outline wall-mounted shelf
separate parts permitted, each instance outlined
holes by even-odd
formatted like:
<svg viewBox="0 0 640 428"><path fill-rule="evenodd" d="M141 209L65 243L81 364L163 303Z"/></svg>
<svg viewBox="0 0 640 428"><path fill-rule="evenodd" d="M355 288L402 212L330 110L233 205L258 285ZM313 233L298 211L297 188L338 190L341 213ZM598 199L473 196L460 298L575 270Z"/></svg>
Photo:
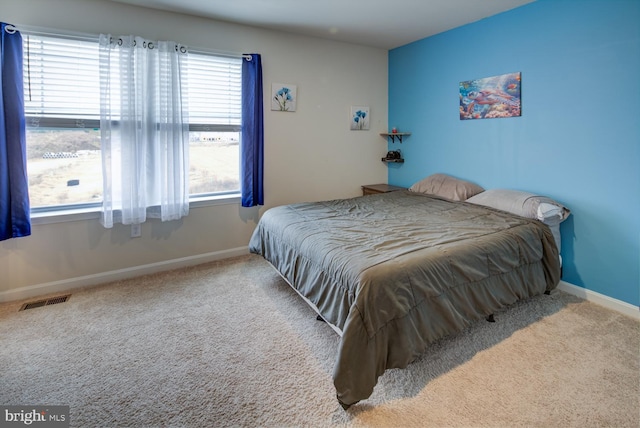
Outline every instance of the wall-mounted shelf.
<svg viewBox="0 0 640 428"><path fill-rule="evenodd" d="M391 139L392 143L396 143L395 142L396 137L401 144L402 142L403 137L412 135L410 134L412 133L404 132L397 132L395 133L380 133L381 136Z"/></svg>

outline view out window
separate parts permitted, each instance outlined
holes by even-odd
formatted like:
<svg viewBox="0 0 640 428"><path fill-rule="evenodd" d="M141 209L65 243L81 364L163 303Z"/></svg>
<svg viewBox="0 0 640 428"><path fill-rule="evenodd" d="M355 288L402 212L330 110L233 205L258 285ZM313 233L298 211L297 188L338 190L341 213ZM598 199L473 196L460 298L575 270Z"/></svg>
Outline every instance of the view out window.
<svg viewBox="0 0 640 428"><path fill-rule="evenodd" d="M239 150L241 115L241 81L242 59L232 58L190 52L188 62L188 86L190 137L190 194L194 196L212 193L239 192L240 187L239 174L240 157Z"/></svg>
<svg viewBox="0 0 640 428"><path fill-rule="evenodd" d="M73 208L99 206L102 201L102 173L100 145L100 102L98 41L71 37L54 37L23 33L25 107L27 130L27 166L31 207L34 212ZM241 118L241 59L216 55L204 52L190 52L187 71L189 106L190 149L190 196L197 198L239 192L239 134Z"/></svg>

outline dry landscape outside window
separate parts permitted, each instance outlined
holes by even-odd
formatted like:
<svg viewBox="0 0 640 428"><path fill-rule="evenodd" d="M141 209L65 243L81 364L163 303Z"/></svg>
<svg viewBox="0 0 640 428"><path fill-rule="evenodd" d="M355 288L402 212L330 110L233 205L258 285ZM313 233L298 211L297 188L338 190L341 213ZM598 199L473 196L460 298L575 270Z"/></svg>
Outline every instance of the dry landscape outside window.
<svg viewBox="0 0 640 428"><path fill-rule="evenodd" d="M31 207L36 208L53 206L98 203L102 202L102 173L100 143L100 131L96 129L50 129L28 128L27 135L28 176ZM190 132L190 195L234 191L239 189L239 132Z"/></svg>
<svg viewBox="0 0 640 428"><path fill-rule="evenodd" d="M196 195L206 193L240 191L240 175L239 132L190 132L190 195Z"/></svg>

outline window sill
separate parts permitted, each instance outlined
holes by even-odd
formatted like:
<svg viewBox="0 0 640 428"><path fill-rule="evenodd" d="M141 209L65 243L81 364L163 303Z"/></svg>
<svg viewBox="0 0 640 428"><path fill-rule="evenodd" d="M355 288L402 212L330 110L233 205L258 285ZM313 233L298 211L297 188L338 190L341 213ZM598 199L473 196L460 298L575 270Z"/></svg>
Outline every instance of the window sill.
<svg viewBox="0 0 640 428"><path fill-rule="evenodd" d="M241 203L241 195L238 191L237 193L232 193L214 196L209 196L198 198L190 198L190 209L194 208L217 205L221 205Z"/></svg>
<svg viewBox="0 0 640 428"><path fill-rule="evenodd" d="M100 212L99 208L90 208L59 210L45 212L31 213L31 224L36 225L88 220L100 219ZM190 209L217 205L238 204L242 201L239 193L232 193L216 196L210 196L198 198L192 198L190 201Z"/></svg>

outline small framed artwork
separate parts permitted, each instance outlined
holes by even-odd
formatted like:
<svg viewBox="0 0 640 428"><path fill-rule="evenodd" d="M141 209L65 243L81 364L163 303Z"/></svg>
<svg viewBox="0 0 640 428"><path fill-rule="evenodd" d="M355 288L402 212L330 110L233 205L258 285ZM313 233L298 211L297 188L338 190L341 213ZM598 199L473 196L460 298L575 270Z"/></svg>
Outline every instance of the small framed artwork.
<svg viewBox="0 0 640 428"><path fill-rule="evenodd" d="M278 83L272 83L271 111L296 112L297 96L297 86L295 85Z"/></svg>
<svg viewBox="0 0 640 428"><path fill-rule="evenodd" d="M459 100L460 104L459 108L460 120L495 118L501 118L521 116L521 72L515 72L496 76L467 81L460 82L459 87Z"/></svg>
<svg viewBox="0 0 640 428"><path fill-rule="evenodd" d="M370 117L369 112L369 106L351 106L350 125L350 130L369 130Z"/></svg>

